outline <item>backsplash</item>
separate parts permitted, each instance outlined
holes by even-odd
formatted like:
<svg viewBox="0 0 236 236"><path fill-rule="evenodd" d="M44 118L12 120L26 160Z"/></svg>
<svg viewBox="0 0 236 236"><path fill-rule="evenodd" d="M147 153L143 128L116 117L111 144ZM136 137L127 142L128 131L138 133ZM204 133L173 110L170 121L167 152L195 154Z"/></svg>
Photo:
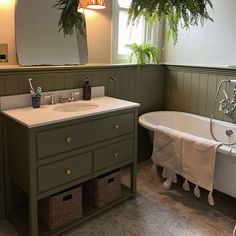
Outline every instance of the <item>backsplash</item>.
<svg viewBox="0 0 236 236"><path fill-rule="evenodd" d="M28 107L32 106L32 103L31 96L28 92L28 94L13 95L0 97L0 110L8 110L17 108ZM79 88L75 89L55 91L42 92L41 95L41 105L50 104L50 100L52 100L49 96L53 96L53 100L55 103L55 104L60 102L60 97L70 97L73 92L74 94L74 101L81 100L82 100L83 93L83 89L82 88ZM92 98L104 96L104 86L99 86L97 87L93 87L91 88L92 92Z"/></svg>
<svg viewBox="0 0 236 236"><path fill-rule="evenodd" d="M220 81L227 79L236 79L236 71L228 69L208 68L196 67L174 66L166 66L165 75L165 87L164 104L165 110L183 111L208 117L210 117L212 112L214 99L216 94L216 91ZM216 103L215 113L216 112L215 118L221 120L232 122L236 122L235 117L230 118L219 111L220 100L223 98L223 94L221 90ZM233 92L234 86L232 85L225 88L231 98L233 97Z"/></svg>

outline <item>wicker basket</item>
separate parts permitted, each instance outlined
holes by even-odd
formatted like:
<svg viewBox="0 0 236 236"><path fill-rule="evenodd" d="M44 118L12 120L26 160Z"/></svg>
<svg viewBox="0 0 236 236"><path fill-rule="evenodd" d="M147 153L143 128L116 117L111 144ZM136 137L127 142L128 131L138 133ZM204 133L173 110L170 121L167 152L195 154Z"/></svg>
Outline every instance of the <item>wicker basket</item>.
<svg viewBox="0 0 236 236"><path fill-rule="evenodd" d="M121 181L120 172L119 170L112 173L107 174L94 179L83 184L83 197L86 202L99 208L101 208L107 205L113 201L121 197Z"/></svg>
<svg viewBox="0 0 236 236"><path fill-rule="evenodd" d="M82 217L82 188L81 186L49 197L39 201L39 217L42 222L46 225L47 225L50 230L53 230L64 225Z"/></svg>

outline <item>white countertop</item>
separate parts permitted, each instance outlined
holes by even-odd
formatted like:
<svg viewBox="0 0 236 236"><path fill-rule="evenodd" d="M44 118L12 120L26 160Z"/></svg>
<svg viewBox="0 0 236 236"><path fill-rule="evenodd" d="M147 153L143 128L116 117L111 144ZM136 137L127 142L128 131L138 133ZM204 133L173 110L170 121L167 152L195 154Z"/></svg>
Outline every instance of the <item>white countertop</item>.
<svg viewBox="0 0 236 236"><path fill-rule="evenodd" d="M138 107L140 106L140 104L118 99L102 96L104 97L98 97L90 99L92 100L86 101L80 100L72 103L74 104L79 103L93 103L99 106L90 110L74 112L61 112L53 110L56 106L62 106L62 104L48 105L43 105L39 108L35 109L31 107L27 107L8 110L1 111L3 114L20 123L29 128L32 128L50 124L71 120L79 118L91 116L126 109Z"/></svg>

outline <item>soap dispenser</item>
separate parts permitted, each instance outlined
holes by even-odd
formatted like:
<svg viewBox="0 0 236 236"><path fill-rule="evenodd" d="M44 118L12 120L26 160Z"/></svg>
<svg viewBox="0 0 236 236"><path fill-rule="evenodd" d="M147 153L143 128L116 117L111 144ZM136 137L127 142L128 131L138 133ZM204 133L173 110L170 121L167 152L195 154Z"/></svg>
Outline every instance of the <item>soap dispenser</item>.
<svg viewBox="0 0 236 236"><path fill-rule="evenodd" d="M87 78L86 78L85 83L83 87L83 99L86 100L91 100L91 87L89 83L89 79Z"/></svg>

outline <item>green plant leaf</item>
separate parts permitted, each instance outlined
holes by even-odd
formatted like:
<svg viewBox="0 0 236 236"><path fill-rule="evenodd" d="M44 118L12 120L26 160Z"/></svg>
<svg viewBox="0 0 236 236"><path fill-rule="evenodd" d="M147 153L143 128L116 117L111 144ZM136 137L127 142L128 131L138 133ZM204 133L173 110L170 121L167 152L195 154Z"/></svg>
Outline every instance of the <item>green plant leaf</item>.
<svg viewBox="0 0 236 236"><path fill-rule="evenodd" d="M77 0L57 0L55 4L51 6L62 12L61 13L60 18L58 23L59 31L63 30L64 35L71 35L76 31L78 30L81 34L85 36L86 34L86 23L85 18L83 14L77 11L79 2L81 2Z"/></svg>
<svg viewBox="0 0 236 236"><path fill-rule="evenodd" d="M145 64L146 62L150 63L151 61L155 63L159 63L158 55L159 51L158 48L157 48L150 43L136 44L138 43L134 43L125 45L125 46L130 49L129 60L129 62L132 62L134 58L137 62L137 64Z"/></svg>
<svg viewBox="0 0 236 236"><path fill-rule="evenodd" d="M188 29L192 26L198 26L200 22L203 25L207 19L208 20L214 21L209 15L207 10L207 6L214 8L210 0L147 0L133 0L129 9L129 20L133 25L136 20L142 16L144 16L145 20L149 23L152 28L156 21L161 19L164 16L166 16L168 20L167 28L168 36L168 40L171 36L175 45L178 38L178 28L180 27Z"/></svg>

